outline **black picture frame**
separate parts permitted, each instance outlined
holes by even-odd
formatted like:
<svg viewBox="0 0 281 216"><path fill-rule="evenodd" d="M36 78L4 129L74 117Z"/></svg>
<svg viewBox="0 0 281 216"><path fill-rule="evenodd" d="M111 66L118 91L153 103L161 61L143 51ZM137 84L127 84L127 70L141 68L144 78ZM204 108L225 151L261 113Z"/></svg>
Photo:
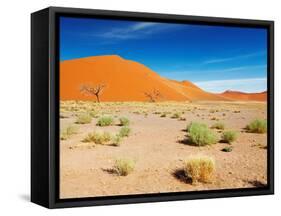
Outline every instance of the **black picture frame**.
<svg viewBox="0 0 281 216"><path fill-rule="evenodd" d="M31 18L31 201L48 208L54 208L88 206L132 203L198 199L260 195L274 194L274 21L237 19L164 14L116 11L85 9L54 7L50 7L45 9L32 13ZM268 184L266 187L256 188L234 189L199 191L152 194L111 196L103 197L87 198L59 199L59 102L59 53L58 36L59 32L58 23L58 17L63 15L74 17L98 17L114 19L160 21L178 23L191 23L208 25L239 26L262 28L266 28L268 36L267 47L268 64L267 73L268 97L267 106L268 127L267 172Z"/></svg>

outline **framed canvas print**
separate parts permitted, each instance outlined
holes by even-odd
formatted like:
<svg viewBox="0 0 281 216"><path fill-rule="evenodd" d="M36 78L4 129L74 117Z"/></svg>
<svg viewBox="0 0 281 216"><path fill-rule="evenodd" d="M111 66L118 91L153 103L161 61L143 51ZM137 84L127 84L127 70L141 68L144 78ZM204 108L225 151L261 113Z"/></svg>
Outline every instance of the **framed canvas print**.
<svg viewBox="0 0 281 216"><path fill-rule="evenodd" d="M218 18L160 14L50 7L31 14L31 46L32 56L31 75L32 91L31 196L32 202L51 208L194 199L273 194L274 171L273 166L274 113L273 80L273 21Z"/></svg>

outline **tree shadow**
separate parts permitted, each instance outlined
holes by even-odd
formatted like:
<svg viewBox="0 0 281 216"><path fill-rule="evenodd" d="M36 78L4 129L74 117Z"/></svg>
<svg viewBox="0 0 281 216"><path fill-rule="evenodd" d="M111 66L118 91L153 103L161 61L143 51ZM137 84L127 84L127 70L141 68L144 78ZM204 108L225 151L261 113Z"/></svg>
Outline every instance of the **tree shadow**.
<svg viewBox="0 0 281 216"><path fill-rule="evenodd" d="M186 175L183 169L177 169L172 173L173 177L174 177L180 181L185 183L192 184L192 179L186 176Z"/></svg>

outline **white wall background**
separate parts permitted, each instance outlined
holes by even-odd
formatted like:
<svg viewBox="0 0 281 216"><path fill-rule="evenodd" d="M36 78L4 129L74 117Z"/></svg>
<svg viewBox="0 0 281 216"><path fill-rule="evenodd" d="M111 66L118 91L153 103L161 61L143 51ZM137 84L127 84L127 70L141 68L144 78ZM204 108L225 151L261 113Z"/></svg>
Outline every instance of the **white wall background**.
<svg viewBox="0 0 281 216"><path fill-rule="evenodd" d="M276 105L275 110L281 109L279 97L281 89L280 82L280 55L281 49L279 41L281 37L281 24L280 1L274 0L257 0L253 1L239 0L213 0L209 1L197 0L192 1L186 0L109 0L32 0L2 0L0 8L0 33L0 91L1 97L0 111L1 115L0 122L0 215L12 215L21 214L28 215L91 215L180 215L225 215L229 216L236 215L266 215L271 211L274 216L279 209L281 196L280 191L280 139L280 113L277 111L275 116L276 124L275 162L276 166L276 196L267 196L232 198L173 202L96 207L49 210L28 202L30 187L30 13L49 6L58 6L103 9L164 13L210 16L242 18L275 20L275 61Z"/></svg>

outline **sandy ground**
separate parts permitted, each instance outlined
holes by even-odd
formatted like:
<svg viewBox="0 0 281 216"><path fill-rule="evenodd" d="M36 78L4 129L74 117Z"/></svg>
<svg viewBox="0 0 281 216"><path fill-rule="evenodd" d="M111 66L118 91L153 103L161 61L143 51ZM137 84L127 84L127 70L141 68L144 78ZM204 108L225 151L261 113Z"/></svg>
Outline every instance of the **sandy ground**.
<svg viewBox="0 0 281 216"><path fill-rule="evenodd" d="M129 137L124 139L119 147L103 145L86 144L80 141L90 132L101 131L117 132L121 127L117 125L102 127L96 126L97 119L93 117L92 124L76 125L79 129L78 133L60 143L60 198L92 197L99 196L170 192L216 189L257 187L264 186L267 182L267 134L246 133L243 128L252 120L258 118L266 118L266 104L262 102L227 102L163 103L100 103L72 102L62 102L61 109L61 128L75 124L76 114L90 110L96 110L99 116L107 114L115 117L117 124L119 117L124 116L130 119L132 132ZM230 144L218 143L211 146L197 147L182 143L186 138L185 128L192 121L204 122L210 126L215 123L214 117L226 125L226 129L239 131L239 138L232 144L233 152L224 152L220 150ZM216 160L216 170L211 183L192 184L184 181L182 171L184 162L190 155L208 155ZM136 161L135 170L127 176L118 176L111 171L117 158L130 158ZM185 112L181 115L187 120L172 119L171 115L176 112ZM165 118L160 117L159 113L170 112ZM214 129L219 136L220 131Z"/></svg>

